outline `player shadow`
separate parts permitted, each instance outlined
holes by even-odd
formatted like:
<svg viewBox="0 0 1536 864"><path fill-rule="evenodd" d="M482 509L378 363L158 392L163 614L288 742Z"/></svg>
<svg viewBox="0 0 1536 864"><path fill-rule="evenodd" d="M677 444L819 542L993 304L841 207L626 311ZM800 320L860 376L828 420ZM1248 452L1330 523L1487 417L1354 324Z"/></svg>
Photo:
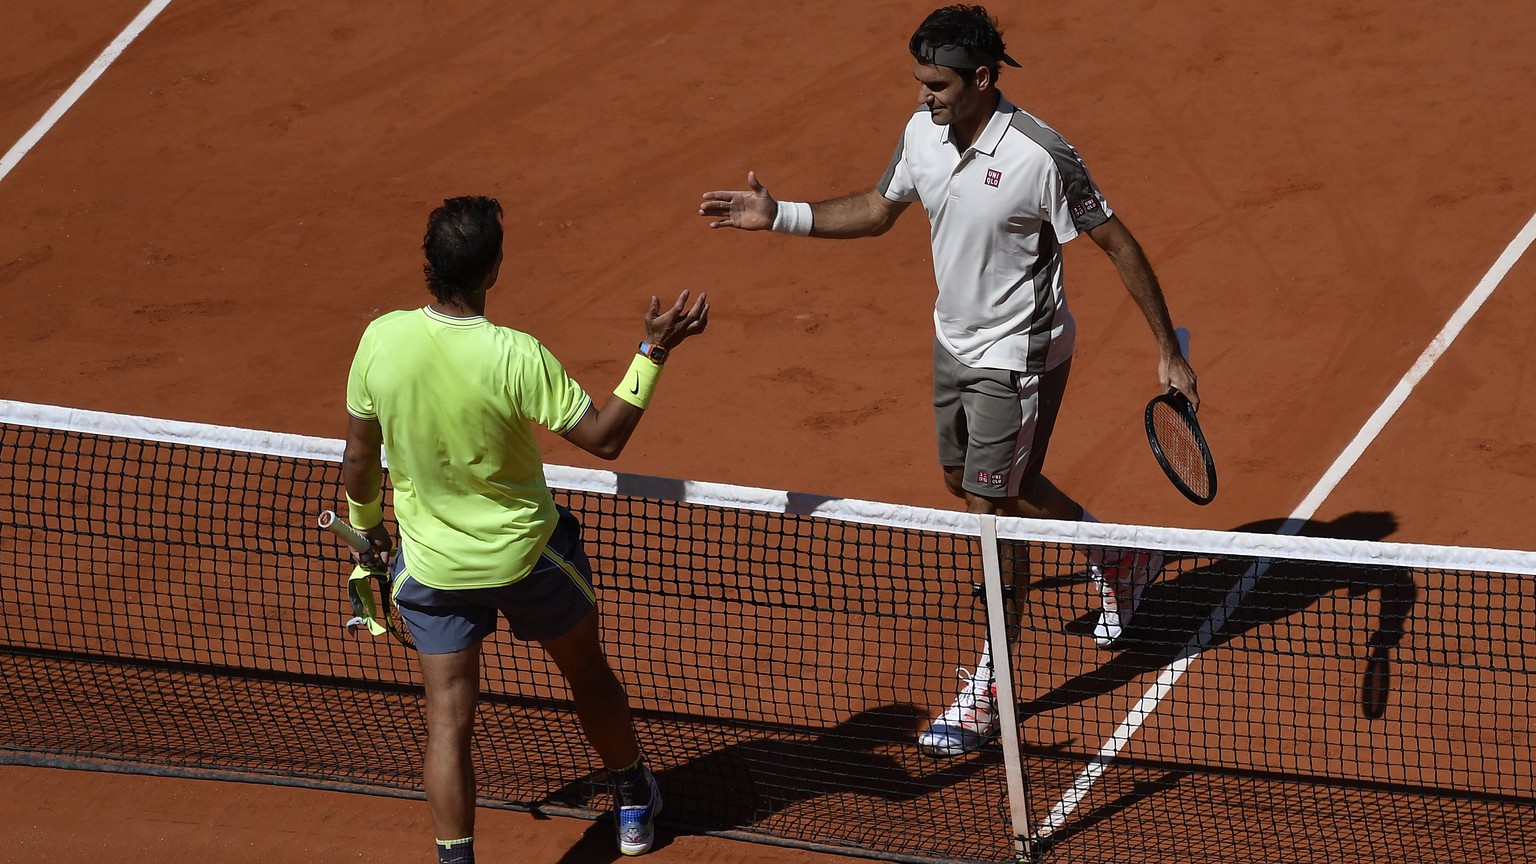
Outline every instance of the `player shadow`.
<svg viewBox="0 0 1536 864"><path fill-rule="evenodd" d="M1001 752L994 748L974 759L935 761L912 755L904 762L938 769L927 773L913 770L893 753L913 754L913 737L928 716L910 703L894 703L863 711L816 735L786 730L782 735L754 738L695 755L672 754L657 746L647 747L664 801L655 849L664 849L677 836L759 827L784 811L812 799L842 796L847 802L839 822L879 832L879 820L871 818L870 798L893 803L913 801L990 771L1001 771ZM611 817L604 815L560 858L560 864L605 864L618 859ZM606 782L590 774L551 793L546 799L583 807L606 806Z"/></svg>
<svg viewBox="0 0 1536 864"><path fill-rule="evenodd" d="M1368 657L1360 688L1361 713L1372 720L1384 716L1390 695L1392 651L1401 640L1419 597L1412 571L1399 567L1346 565L1323 562L1275 561L1264 571L1223 624L1199 650L1209 650L1260 627L1275 623L1312 607L1330 593L1345 589L1351 597L1377 593L1379 606L1374 626L1364 639ZM1215 610L1222 608L1234 586L1254 575L1250 561L1217 558L1181 572L1179 557L1169 556L1162 579L1147 587L1134 619L1107 662L1019 705L1021 718L1088 700L1120 688L1148 672L1164 668L1186 653ZM1397 523L1391 512L1352 512L1330 522L1308 521L1299 533L1304 536L1359 540L1382 540L1396 531ZM1284 520L1268 520L1244 525L1234 530L1249 533L1274 533ZM1068 627L1080 631L1090 629L1097 613L1092 612ZM1036 582L1028 590L1051 587L1047 582Z"/></svg>

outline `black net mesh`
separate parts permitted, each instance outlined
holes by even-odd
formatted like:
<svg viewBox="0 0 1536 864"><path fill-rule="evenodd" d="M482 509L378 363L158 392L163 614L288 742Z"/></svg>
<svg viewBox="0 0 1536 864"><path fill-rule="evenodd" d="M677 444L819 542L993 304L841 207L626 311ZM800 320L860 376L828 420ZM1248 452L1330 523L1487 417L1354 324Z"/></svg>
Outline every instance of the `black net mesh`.
<svg viewBox="0 0 1536 864"><path fill-rule="evenodd" d="M1536 818L1530 721L1536 652L1524 629L1536 618L1536 580L1507 572L1165 551L1162 568L1143 586L1120 640L1107 649L1094 641L1100 592L1085 566L1118 551L1061 542L1004 541L1001 558L1019 634L1013 648L1028 815L1047 859L1066 861L1522 861ZM10 762L70 762L415 794L423 724L412 656L389 640L347 635L346 550L313 520L341 496L334 461L0 424L0 668L0 750ZM975 664L985 623L978 538L960 533L597 492L556 490L582 521L604 612L604 643L633 703L639 736L666 798L663 830L721 832L889 858L998 862L1016 855L999 744L953 760L919 755L914 738L957 693L956 669ZM563 681L539 650L499 633L486 644L477 760L481 796L490 805L598 813L609 807L604 773L579 732ZM1358 513L1355 522L1313 526L1319 533L1370 538L1379 521Z"/></svg>

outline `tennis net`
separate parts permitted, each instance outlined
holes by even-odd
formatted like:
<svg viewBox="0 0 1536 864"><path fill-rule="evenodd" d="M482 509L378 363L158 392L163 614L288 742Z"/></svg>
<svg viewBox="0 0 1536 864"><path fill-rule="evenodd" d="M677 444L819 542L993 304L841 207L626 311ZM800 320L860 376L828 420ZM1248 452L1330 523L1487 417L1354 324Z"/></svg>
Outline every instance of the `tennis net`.
<svg viewBox="0 0 1536 864"><path fill-rule="evenodd" d="M915 736L957 693L956 668L974 665L988 617L980 592L989 526L966 514L550 466L557 499L579 515L600 588L609 656L629 689L640 737L667 801L663 827L896 860L1002 861L1026 852L1059 861L1520 861L1536 824L1536 770L1530 725L1536 650L1524 629L1536 618L1536 554L1381 543L1394 529L1390 513L1357 513L1286 537L1264 523L1228 533L999 519L996 573L1008 584L1020 740L947 761L919 755ZM347 635L346 552L313 521L340 498L337 441L0 401L0 662L8 688L0 703L0 760L418 795L421 696L409 655L389 641ZM539 651L499 633L486 643L477 760L483 804L597 817L608 805L599 763L579 735L563 681ZM1097 604L1082 562L1124 548L1159 550L1167 560L1115 651L1097 648L1091 635ZM1010 796L1009 770L1023 776L1023 791Z"/></svg>

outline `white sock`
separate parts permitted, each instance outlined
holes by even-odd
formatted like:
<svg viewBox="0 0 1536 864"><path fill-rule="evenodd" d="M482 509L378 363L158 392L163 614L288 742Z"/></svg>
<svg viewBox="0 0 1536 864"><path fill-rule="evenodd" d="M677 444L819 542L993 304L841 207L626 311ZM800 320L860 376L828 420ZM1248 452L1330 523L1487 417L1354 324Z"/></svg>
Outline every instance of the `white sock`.
<svg viewBox="0 0 1536 864"><path fill-rule="evenodd" d="M982 653L972 677L972 683L970 687L973 691L984 692L991 687L995 679L992 664L992 659L989 640L985 640Z"/></svg>

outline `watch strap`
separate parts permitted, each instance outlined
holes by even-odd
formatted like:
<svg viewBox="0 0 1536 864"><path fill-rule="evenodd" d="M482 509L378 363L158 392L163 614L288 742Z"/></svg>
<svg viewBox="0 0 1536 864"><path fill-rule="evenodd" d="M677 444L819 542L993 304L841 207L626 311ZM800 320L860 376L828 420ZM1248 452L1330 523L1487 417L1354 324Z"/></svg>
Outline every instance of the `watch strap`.
<svg viewBox="0 0 1536 864"><path fill-rule="evenodd" d="M638 353L646 357L655 363L659 365L664 363L668 356L668 350L662 346L643 341L639 344Z"/></svg>

